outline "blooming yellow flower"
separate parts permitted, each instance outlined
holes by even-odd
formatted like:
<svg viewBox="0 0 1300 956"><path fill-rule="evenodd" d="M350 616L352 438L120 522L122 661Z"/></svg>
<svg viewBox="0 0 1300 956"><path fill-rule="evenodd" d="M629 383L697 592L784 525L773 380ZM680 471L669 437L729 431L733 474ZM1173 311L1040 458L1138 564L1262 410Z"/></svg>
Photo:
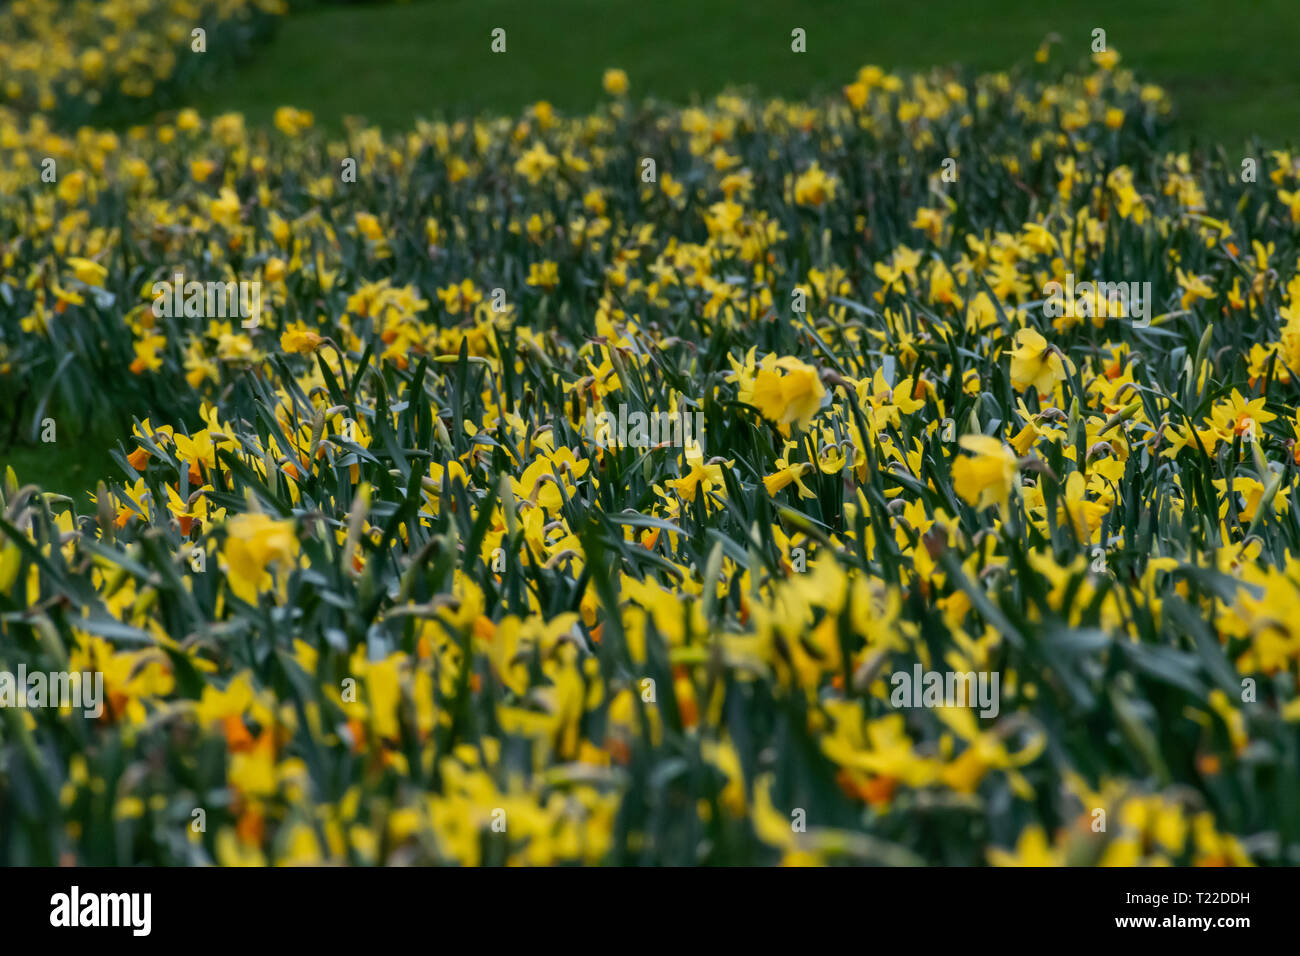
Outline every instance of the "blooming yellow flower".
<svg viewBox="0 0 1300 956"><path fill-rule="evenodd" d="M248 603L256 604L260 593L268 589L272 583L269 569L273 566L282 573L287 571L298 553L299 545L292 521L273 519L261 513L251 512L235 516L226 524L227 536L223 552L227 578L233 592Z"/></svg>
<svg viewBox="0 0 1300 956"><path fill-rule="evenodd" d="M289 106L281 106L274 112L273 123L281 132L290 137L295 137L301 132L311 127L314 122L314 115L309 111L299 110Z"/></svg>
<svg viewBox="0 0 1300 956"><path fill-rule="evenodd" d="M533 185L538 184L546 174L551 172L557 168L559 164L558 159L548 151L545 145L539 141L520 156L515 165L515 171L526 178Z"/></svg>
<svg viewBox="0 0 1300 956"><path fill-rule="evenodd" d="M551 261L530 264L529 273L526 281L529 286L541 288L551 292L559 282L558 268L556 263Z"/></svg>
<svg viewBox="0 0 1300 956"><path fill-rule="evenodd" d="M383 229L377 217L369 212L358 212L355 216L355 221L359 232L367 239L374 241L381 241L385 238Z"/></svg>
<svg viewBox="0 0 1300 956"><path fill-rule="evenodd" d="M315 352L323 340L319 333L307 328L303 323L299 322L284 332L280 338L281 347L284 351L307 355Z"/></svg>
<svg viewBox="0 0 1300 956"><path fill-rule="evenodd" d="M1184 290L1180 303L1182 309L1190 309L1195 302L1201 299L1212 299L1216 297L1214 290L1210 287L1203 277L1198 275L1185 273L1181 268L1176 268L1176 276L1179 286Z"/></svg>
<svg viewBox="0 0 1300 956"><path fill-rule="evenodd" d="M70 257L66 260L68 265L73 267L75 278L89 286L102 287L108 271L106 267L91 260L79 257Z"/></svg>
<svg viewBox="0 0 1300 956"><path fill-rule="evenodd" d="M1018 460L1009 448L996 438L985 435L965 435L959 440L960 447L972 454L957 458L952 465L953 489L965 500L980 510L990 506L1005 504L1018 474Z"/></svg>
<svg viewBox="0 0 1300 956"><path fill-rule="evenodd" d="M212 219L227 228L235 228L239 226L241 218L241 207L239 197L231 187L224 187L220 190L219 198L211 202L209 208Z"/></svg>
<svg viewBox="0 0 1300 956"><path fill-rule="evenodd" d="M1032 387L1041 395L1050 395L1058 384L1075 371L1074 364L1057 349L1050 346L1044 337L1034 329L1022 328L1015 336L1015 347L1011 352L1010 376L1013 387L1022 391Z"/></svg>
<svg viewBox="0 0 1300 956"><path fill-rule="evenodd" d="M1052 849L1042 825L1030 824L1021 833L1014 852L993 848L988 849L988 859L991 865L1002 867L1058 867L1064 865L1063 854L1058 850Z"/></svg>
<svg viewBox="0 0 1300 956"><path fill-rule="evenodd" d="M764 417L780 425L794 424L801 429L805 429L820 407L826 392L817 369L793 357L776 358L768 356L758 370L751 385L740 389L740 400L757 408Z"/></svg>
<svg viewBox="0 0 1300 956"><path fill-rule="evenodd" d="M795 181L794 196L796 204L810 206L820 206L834 198L838 180L821 169L820 164L814 161L805 172L799 175Z"/></svg>
<svg viewBox="0 0 1300 956"><path fill-rule="evenodd" d="M605 71L602 81L603 88L610 96L622 96L626 94L629 88L629 80L624 70L612 68Z"/></svg>

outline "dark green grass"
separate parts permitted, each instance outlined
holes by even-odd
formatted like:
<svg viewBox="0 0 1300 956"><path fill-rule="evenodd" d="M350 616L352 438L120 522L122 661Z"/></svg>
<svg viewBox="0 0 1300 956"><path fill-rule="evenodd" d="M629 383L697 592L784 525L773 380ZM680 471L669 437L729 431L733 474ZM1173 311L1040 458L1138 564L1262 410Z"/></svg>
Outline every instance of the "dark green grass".
<svg viewBox="0 0 1300 956"><path fill-rule="evenodd" d="M766 94L793 95L837 88L868 61L896 70L959 62L984 71L1029 62L1041 38L1055 31L1063 41L1052 54L1073 64L1090 52L1091 30L1100 26L1131 68L1170 90L1180 111L1180 130L1188 137L1236 148L1253 133L1272 145L1300 138L1300 9L1293 0L1154 0L1100 0L1069 4L1040 0L930 0L907 2L657 0L637 3L582 0L428 0L412 3L321 6L294 13L253 60L190 99L205 112L236 109L264 121L280 103L309 108L332 127L350 113L390 126L407 124L413 116L484 109L513 112L541 98L569 111L587 108L601 96L600 75L608 65L627 69L636 95L647 93L681 102L734 85L751 85ZM491 54L489 34L495 26L507 29L507 53ZM807 53L791 53L789 36L794 26L807 30Z"/></svg>
<svg viewBox="0 0 1300 956"><path fill-rule="evenodd" d="M60 427L54 443L46 444L21 441L6 449L0 443L0 481L6 467L13 467L19 486L38 483L44 491L65 495L76 501L82 513L93 512L88 495L93 494L98 481L122 481L121 469L114 463L110 453L122 436L108 429L73 434Z"/></svg>

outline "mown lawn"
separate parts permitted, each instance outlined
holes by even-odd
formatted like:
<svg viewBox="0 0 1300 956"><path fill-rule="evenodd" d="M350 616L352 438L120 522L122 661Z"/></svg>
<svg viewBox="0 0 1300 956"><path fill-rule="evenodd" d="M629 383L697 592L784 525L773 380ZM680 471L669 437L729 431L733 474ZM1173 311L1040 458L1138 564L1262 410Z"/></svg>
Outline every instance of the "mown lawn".
<svg viewBox="0 0 1300 956"><path fill-rule="evenodd" d="M60 421L55 442L51 444L29 443L16 443L6 450L0 447L0 474L5 466L12 467L20 485L32 483L41 485L43 490L65 495L75 500L82 512L92 510L89 497L99 480L118 480L121 476L109 452L123 436L110 428L86 430L79 434L68 431L68 419L64 416Z"/></svg>
<svg viewBox="0 0 1300 956"><path fill-rule="evenodd" d="M1252 2L1095 0L1086 4L1028 0L927 0L923 3L754 0L738 3L667 0L639 3L574 0L431 0L404 4L325 6L294 13L256 59L191 100L204 110L242 110L253 119L265 119L282 102L308 108L333 126L347 114L359 114L386 125L406 124L412 116L487 108L511 111L542 98L564 109L587 109L600 94L599 72L613 64L629 71L636 95L648 93L678 101L749 83L765 94L803 95L812 90L834 88L850 70L868 62L902 70L958 62L983 70L1029 61L1041 38L1054 31L1063 41L1053 54L1073 59L1088 52L1093 28L1105 28L1108 40L1143 77L1167 86L1180 110L1181 127L1188 137L1217 140L1233 148L1252 133L1280 145L1300 132L1300 16L1293 0L1256 0ZM789 32L796 26L808 32L807 54L791 53ZM505 27L509 44L504 55L489 52L490 31Z"/></svg>

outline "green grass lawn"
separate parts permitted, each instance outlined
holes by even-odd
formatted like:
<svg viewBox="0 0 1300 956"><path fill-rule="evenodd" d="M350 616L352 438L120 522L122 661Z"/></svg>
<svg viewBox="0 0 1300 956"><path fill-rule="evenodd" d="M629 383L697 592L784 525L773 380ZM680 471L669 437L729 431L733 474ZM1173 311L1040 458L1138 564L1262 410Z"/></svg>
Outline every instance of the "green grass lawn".
<svg viewBox="0 0 1300 956"><path fill-rule="evenodd" d="M110 457L110 451L123 436L107 429L75 435L60 431L54 444L26 443L16 444L7 450L0 449L0 480L5 467L13 467L19 485L38 484L45 491L65 495L75 500L82 513L94 513L89 497L99 480L111 481L123 479L120 470Z"/></svg>
<svg viewBox="0 0 1300 956"><path fill-rule="evenodd" d="M1180 110L1180 130L1185 136L1237 146L1252 133L1275 145L1300 138L1300 12L1294 0L1152 0L1105 0L1068 4L1042 0L929 0L914 2L656 0L642 3L574 0L428 0L410 3L325 6L294 13L255 59L190 100L205 111L238 109L259 120L284 103L312 109L327 124L354 113L388 126L406 124L413 116L484 109L512 112L541 98L572 111L590 106L600 95L600 73L610 65L627 69L636 95L648 93L680 102L731 85L752 85L763 93L793 95L837 87L865 62L903 70L959 62L984 70L1028 61L1043 36L1055 31L1064 43L1053 52L1073 63L1090 51L1091 30L1105 28L1108 40L1143 77L1167 86ZM507 53L490 53L490 32L495 26L507 29ZM796 26L807 30L807 53L791 53L790 32Z"/></svg>

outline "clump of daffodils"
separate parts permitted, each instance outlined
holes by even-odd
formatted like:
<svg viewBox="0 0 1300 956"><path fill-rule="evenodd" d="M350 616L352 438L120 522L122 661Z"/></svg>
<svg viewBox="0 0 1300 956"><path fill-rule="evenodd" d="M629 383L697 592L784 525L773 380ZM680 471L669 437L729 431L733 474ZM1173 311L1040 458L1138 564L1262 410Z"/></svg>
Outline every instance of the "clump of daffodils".
<svg viewBox="0 0 1300 956"><path fill-rule="evenodd" d="M1294 860L1300 848L1282 810L1300 706L1300 545L1292 512L1299 456L1300 268L1294 245L1300 163L1286 151L1263 158L1258 184L1163 140L1167 99L1109 55L1070 73L900 76L866 65L829 99L793 103L726 94L683 108L631 103L627 74L608 70L600 107L573 117L542 101L513 118L418 123L389 134L362 124L334 143L309 113L285 104L266 127L189 110L121 134L96 126L58 134L63 105L44 95L79 74L83 97L145 94L91 39L79 50L0 58L14 112L1 109L0 403L48 393L52 419L109 411L130 426L85 502L48 494L9 468L0 483L0 646L6 666L103 673L104 708L92 719L67 706L25 711L20 739L0 732L0 767L51 789L37 802L0 799L0 832L31 861L112 864L1008 863L1233 865ZM1149 282L1150 298L1113 310L1099 294L1048 311L1046 289ZM48 154L62 158L57 184L33 175ZM221 290L256 288L256 317ZM185 827L196 804L208 808L205 831ZM355 182L336 174L360 156Z"/></svg>

